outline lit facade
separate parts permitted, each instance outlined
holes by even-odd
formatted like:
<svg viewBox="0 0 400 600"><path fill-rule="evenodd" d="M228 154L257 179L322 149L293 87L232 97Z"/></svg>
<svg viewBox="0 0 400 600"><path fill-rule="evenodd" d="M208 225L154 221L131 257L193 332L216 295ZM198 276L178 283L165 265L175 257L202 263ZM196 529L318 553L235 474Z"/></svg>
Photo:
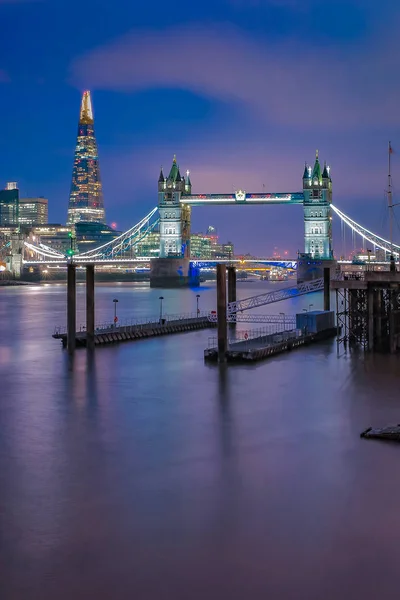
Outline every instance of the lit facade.
<svg viewBox="0 0 400 600"><path fill-rule="evenodd" d="M42 197L37 198L19 198L19 215L18 220L20 225L28 226L37 225L43 225L48 223L48 200Z"/></svg>
<svg viewBox="0 0 400 600"><path fill-rule="evenodd" d="M330 175L330 169L325 165L322 174L317 150L314 169L306 165L303 176L304 212L305 238L305 254L314 259L332 259L333 255L332 248L332 220L331 213L332 191L332 181Z"/></svg>
<svg viewBox="0 0 400 600"><path fill-rule="evenodd" d="M155 258L159 257L160 251L160 232L154 231L149 233L146 237L135 246L135 255L139 257L148 257Z"/></svg>
<svg viewBox="0 0 400 600"><path fill-rule="evenodd" d="M7 189L3 190L0 190L0 227L14 226L18 226L19 204L19 191L15 184L11 185L7 183Z"/></svg>
<svg viewBox="0 0 400 600"><path fill-rule="evenodd" d="M191 234L191 258L196 259L210 260L221 259L229 259L234 258L234 248L232 243L220 244L219 241L218 236L215 232L214 228L210 227L209 232L205 234L201 233L195 233Z"/></svg>
<svg viewBox="0 0 400 600"><path fill-rule="evenodd" d="M191 183L188 171L187 178L181 176L180 170L175 157L169 174L166 179L161 168L158 184L158 203L160 222L160 258L174 257L185 258L190 258L190 227L191 207L187 205L182 205L180 200L182 195L191 193Z"/></svg>
<svg viewBox="0 0 400 600"><path fill-rule="evenodd" d="M43 225L33 226L30 230L29 239L30 243L37 245L41 242L59 252L65 253L71 244L70 231L72 229L67 226L59 224L47 224Z"/></svg>
<svg viewBox="0 0 400 600"><path fill-rule="evenodd" d="M89 91L85 91L82 98L75 153L68 210L68 226L81 221L105 223L105 216L103 196L100 174L98 152L94 129L94 121L91 100Z"/></svg>

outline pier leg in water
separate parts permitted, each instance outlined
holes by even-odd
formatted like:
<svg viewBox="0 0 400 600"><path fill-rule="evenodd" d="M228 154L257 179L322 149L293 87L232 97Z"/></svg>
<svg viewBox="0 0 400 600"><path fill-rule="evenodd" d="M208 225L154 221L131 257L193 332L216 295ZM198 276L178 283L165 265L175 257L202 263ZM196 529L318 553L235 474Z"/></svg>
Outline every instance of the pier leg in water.
<svg viewBox="0 0 400 600"><path fill-rule="evenodd" d="M228 267L228 303L235 302L237 297L236 294L236 267ZM235 320L229 323L230 328L236 328L236 313L235 315Z"/></svg>
<svg viewBox="0 0 400 600"><path fill-rule="evenodd" d="M94 348L94 339L95 317L95 289L94 276L95 268L93 264L86 266L86 319L87 341L87 348L92 349Z"/></svg>
<svg viewBox="0 0 400 600"><path fill-rule="evenodd" d="M76 341L75 337L76 335L76 265L72 263L68 263L67 268L67 348L70 355L75 351Z"/></svg>
<svg viewBox="0 0 400 600"><path fill-rule="evenodd" d="M372 352L374 349L374 291L372 286L368 283L368 294L367 298L368 314L368 350Z"/></svg>
<svg viewBox="0 0 400 600"><path fill-rule="evenodd" d="M326 311L330 311L330 269L325 267L324 270L324 310Z"/></svg>
<svg viewBox="0 0 400 600"><path fill-rule="evenodd" d="M226 265L222 264L217 264L217 313L218 335L218 362L226 362L227 340L227 321L226 314L227 306L226 283Z"/></svg>

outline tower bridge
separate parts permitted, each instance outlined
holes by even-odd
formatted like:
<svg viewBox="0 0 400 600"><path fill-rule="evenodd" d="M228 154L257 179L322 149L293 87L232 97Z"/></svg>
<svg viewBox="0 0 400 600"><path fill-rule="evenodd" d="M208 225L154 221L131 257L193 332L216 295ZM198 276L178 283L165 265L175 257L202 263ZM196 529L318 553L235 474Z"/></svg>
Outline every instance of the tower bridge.
<svg viewBox="0 0 400 600"><path fill-rule="evenodd" d="M190 262L191 210L193 206L226 205L246 205L303 204L304 232L305 247L304 256L316 261L333 261L332 240L332 217L331 213L332 193L332 181L329 168L326 164L321 168L317 151L313 168L305 164L302 182L302 191L263 193L251 193L241 190L228 194L192 194L192 186L189 170L182 176L175 155L167 177L161 169L158 181L158 200L160 239L160 257L152 260L150 280L153 287L161 287L195 283L197 276ZM307 266L307 262L301 264Z"/></svg>
<svg viewBox="0 0 400 600"><path fill-rule="evenodd" d="M332 226L332 216L337 216L344 225L375 247L381 248L399 258L400 247L367 229L346 215L332 203L332 180L329 166L325 163L321 166L317 150L313 166L305 164L300 189L290 192L286 191L255 193L240 189L233 193L194 193L189 171L182 174L175 156L168 174L161 169L158 180L158 204L142 220L116 238L110 235L113 231L105 225L105 213L90 91L85 91L82 96L68 210L68 223L71 229L90 226L90 231L98 230L108 239L112 239L88 251L78 253L72 242L66 254L32 238L25 239L16 233L9 243L0 247L0 259L6 258L11 270L17 272L21 264L29 267L46 263L55 267L71 263L78 265L127 265L144 264L150 269L151 285L164 287L196 284L199 280L199 269L216 266L219 261L192 260L190 248L191 230L191 215L193 207L221 205L229 206L286 205L302 205L304 229L304 251L296 260L275 262L269 259L252 259L244 264L278 265L297 269L299 281L318 278L324 268L333 263ZM158 259L144 256L140 245L157 229L159 230L160 243ZM232 261L222 261L228 264L236 264Z"/></svg>

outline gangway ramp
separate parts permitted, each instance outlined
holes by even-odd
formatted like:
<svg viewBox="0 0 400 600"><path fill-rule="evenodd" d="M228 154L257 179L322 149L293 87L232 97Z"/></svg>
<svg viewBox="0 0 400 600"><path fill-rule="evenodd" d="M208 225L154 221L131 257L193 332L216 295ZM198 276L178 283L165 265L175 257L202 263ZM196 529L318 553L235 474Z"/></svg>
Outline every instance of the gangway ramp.
<svg viewBox="0 0 400 600"><path fill-rule="evenodd" d="M324 289L324 279L320 278L312 281L302 283L295 287L285 288L268 292L241 300L229 303L227 310L228 316L231 314L259 307L284 300L290 299L310 293L320 291Z"/></svg>

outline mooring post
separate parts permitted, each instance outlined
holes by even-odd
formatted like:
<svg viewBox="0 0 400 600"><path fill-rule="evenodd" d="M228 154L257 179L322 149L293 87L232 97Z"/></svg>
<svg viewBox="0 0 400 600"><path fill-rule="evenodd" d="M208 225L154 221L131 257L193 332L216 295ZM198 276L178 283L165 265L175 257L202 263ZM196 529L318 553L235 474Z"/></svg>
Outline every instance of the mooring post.
<svg viewBox="0 0 400 600"><path fill-rule="evenodd" d="M226 362L227 340L227 317L226 313L227 307L226 282L226 264L217 264L217 315L218 337L218 362Z"/></svg>
<svg viewBox="0 0 400 600"><path fill-rule="evenodd" d="M324 310L326 311L330 311L330 268L325 266L324 271Z"/></svg>
<svg viewBox="0 0 400 600"><path fill-rule="evenodd" d="M88 264L86 267L86 326L87 344L87 348L92 349L94 348L94 340L95 318L95 288L94 275L95 269L94 264Z"/></svg>
<svg viewBox="0 0 400 600"><path fill-rule="evenodd" d="M70 262L67 264L67 348L69 353L71 354L75 351L76 341L75 337L76 333L76 265Z"/></svg>
<svg viewBox="0 0 400 600"><path fill-rule="evenodd" d="M236 302L236 268L231 266L228 269L228 304L232 302ZM229 328L236 328L236 313L232 313L233 321L229 321Z"/></svg>

